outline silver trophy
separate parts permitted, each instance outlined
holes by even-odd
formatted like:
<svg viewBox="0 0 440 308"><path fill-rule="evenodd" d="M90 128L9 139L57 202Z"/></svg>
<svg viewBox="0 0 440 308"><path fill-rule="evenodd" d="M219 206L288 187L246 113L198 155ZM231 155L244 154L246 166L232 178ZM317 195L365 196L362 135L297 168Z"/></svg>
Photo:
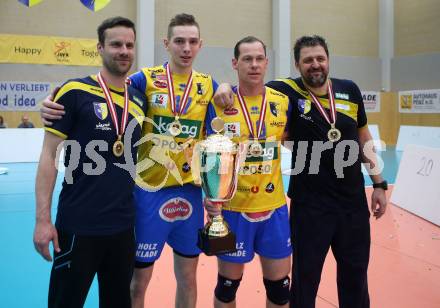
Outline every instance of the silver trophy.
<svg viewBox="0 0 440 308"><path fill-rule="evenodd" d="M237 145L228 138L220 133L224 127L224 121L217 117L211 121L211 127L217 133L210 136L199 144L199 149L198 153L199 159L201 185L207 199L212 203L220 207L226 202L232 199L236 191L237 187L239 160L239 153ZM235 235L229 229L228 225L221 215L213 217L203 228L199 230L198 246L206 255L217 255L236 251L236 244Z"/></svg>

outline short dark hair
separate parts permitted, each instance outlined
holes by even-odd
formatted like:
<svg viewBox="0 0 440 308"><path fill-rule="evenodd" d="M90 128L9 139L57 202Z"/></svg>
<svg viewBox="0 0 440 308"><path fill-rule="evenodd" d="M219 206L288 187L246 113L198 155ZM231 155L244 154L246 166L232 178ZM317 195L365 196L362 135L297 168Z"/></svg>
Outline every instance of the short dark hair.
<svg viewBox="0 0 440 308"><path fill-rule="evenodd" d="M240 51L239 48L241 44L246 43L250 43L259 42L262 44L264 51L265 57L266 55L266 46L263 41L253 36L247 36L237 42L234 48L234 57L237 61L240 55Z"/></svg>
<svg viewBox="0 0 440 308"><path fill-rule="evenodd" d="M124 17L116 16L118 17L112 17L105 20L98 26L97 30L99 43L103 45L104 45L105 41L105 30L119 26L127 27L132 29L136 37L136 32L134 23L129 19Z"/></svg>
<svg viewBox="0 0 440 308"><path fill-rule="evenodd" d="M173 33L172 32L174 27L179 26L196 26L198 30L200 37L200 29L199 25L192 14L181 13L174 16L170 21L168 27L167 38L169 39L171 38Z"/></svg>
<svg viewBox="0 0 440 308"><path fill-rule="evenodd" d="M326 42L324 38L318 35L314 35L312 36L303 36L296 40L294 47L294 58L296 63L300 62L299 61L301 48L308 47L322 46L324 49L327 55L328 58L329 56L328 47Z"/></svg>

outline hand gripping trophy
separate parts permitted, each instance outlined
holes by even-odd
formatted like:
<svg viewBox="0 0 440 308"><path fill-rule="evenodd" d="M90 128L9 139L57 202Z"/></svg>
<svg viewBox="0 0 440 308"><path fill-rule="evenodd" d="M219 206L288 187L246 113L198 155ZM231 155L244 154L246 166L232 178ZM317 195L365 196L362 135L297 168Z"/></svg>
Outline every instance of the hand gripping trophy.
<svg viewBox="0 0 440 308"><path fill-rule="evenodd" d="M211 127L216 133L210 136L199 144L198 156L200 172L201 185L207 199L212 203L221 207L223 203L231 200L235 193L237 188L238 172L240 163L239 159L240 155L238 146L227 137L221 134L224 128L224 122L221 118L217 117L211 121ZM235 234L230 231L228 225L221 215L213 217L203 228L199 230L198 247L207 255L217 255L236 251L236 243Z"/></svg>

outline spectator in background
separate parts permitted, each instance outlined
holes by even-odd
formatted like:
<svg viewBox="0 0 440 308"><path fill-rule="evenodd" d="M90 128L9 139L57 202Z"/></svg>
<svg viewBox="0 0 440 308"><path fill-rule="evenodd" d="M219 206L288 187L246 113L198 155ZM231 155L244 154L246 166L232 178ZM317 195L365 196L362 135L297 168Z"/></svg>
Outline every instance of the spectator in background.
<svg viewBox="0 0 440 308"><path fill-rule="evenodd" d="M0 128L7 128L7 126L5 122L4 121L3 115L2 117L0 114Z"/></svg>
<svg viewBox="0 0 440 308"><path fill-rule="evenodd" d="M28 115L24 114L22 117L22 121L18 126L18 128L34 128L34 124L33 123L29 121L29 119Z"/></svg>

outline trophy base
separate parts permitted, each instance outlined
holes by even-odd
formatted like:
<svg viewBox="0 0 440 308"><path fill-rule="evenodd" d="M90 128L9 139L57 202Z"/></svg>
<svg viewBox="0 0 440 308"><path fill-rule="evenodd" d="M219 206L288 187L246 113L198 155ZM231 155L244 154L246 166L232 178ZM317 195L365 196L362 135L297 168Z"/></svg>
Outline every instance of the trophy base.
<svg viewBox="0 0 440 308"><path fill-rule="evenodd" d="M213 237L208 235L205 229L199 229L198 236L198 241L197 245L207 256L217 255L234 252L236 251L236 238L234 233L230 232L225 236L219 237Z"/></svg>

